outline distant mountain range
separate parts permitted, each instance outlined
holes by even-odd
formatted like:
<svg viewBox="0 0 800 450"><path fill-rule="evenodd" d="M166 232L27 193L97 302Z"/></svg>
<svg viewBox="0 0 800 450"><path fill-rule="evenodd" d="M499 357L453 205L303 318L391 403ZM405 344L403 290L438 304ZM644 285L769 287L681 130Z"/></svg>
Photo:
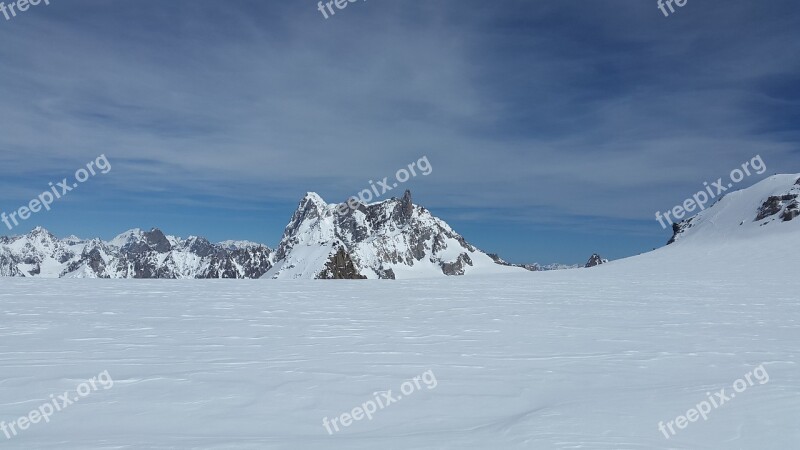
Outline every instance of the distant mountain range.
<svg viewBox="0 0 800 450"><path fill-rule="evenodd" d="M179 238L166 235L158 229L128 231L107 242L97 239L85 240L72 236L60 240L43 228L36 228L25 236L0 237L0 276L16 277L81 278L260 278L285 279L399 279L567 269L579 267L563 265L510 264L495 254L487 254L472 245L446 223L412 201L410 191L401 197L365 205L328 204L316 193L305 194L286 228L277 249L246 241L227 241L214 244L201 237ZM775 232L797 232L796 227L783 225L800 217L800 175L773 175L749 188L727 194L710 207L693 217L673 226L674 235L668 244L700 242L705 243L763 234L766 229ZM584 267L592 267L608 262L595 253Z"/></svg>
<svg viewBox="0 0 800 450"><path fill-rule="evenodd" d="M203 238L194 237L184 240L166 235L157 229L146 232L136 229L125 232L108 243L98 239L82 240L73 236L61 240L40 226L25 236L11 237L0 237L0 276L30 277L35 276L54 278L62 277L77 278L259 278L271 267L273 251L264 245L246 242L228 242L213 244Z"/></svg>
<svg viewBox="0 0 800 450"><path fill-rule="evenodd" d="M24 236L0 237L0 276L13 277L79 278L250 279L261 278L284 279L403 279L568 269L579 267L563 265L510 264L495 254L487 254L469 243L446 223L421 206L412 203L411 193L407 191L404 196L366 205L327 204L318 194L309 193L302 199L285 230L277 250L248 241L227 241L214 244L199 236L183 239L166 235L158 229L128 231L107 242L97 239L84 240L73 236L60 239L39 226ZM721 245L730 240L772 233L798 232L800 211L800 175L774 175L749 188L727 194L706 210L673 226L674 235L667 244L683 246L704 244ZM593 267L608 262L595 253L584 267Z"/></svg>
<svg viewBox="0 0 800 450"><path fill-rule="evenodd" d="M0 276L63 278L157 278L172 279L261 278L284 279L399 279L503 273L526 270L533 271L571 269L579 266L553 265L516 265L507 263L497 256L485 253L469 243L446 223L421 206L412 203L411 193L407 191L404 196L366 205L359 204L353 209L341 204L328 204L317 194L309 193L302 199L286 228L278 248L274 250L262 244L244 241L211 242L201 237L179 238L167 235L157 228L147 231L136 229L128 231L107 242L99 239L85 240L72 236L61 240L40 226L24 236L0 237Z"/></svg>
<svg viewBox="0 0 800 450"><path fill-rule="evenodd" d="M382 278L386 279L465 275L480 273L500 273L522 270L555 270L578 267L562 265L512 265L493 255L488 255L470 244L447 224L422 207L412 203L410 191L405 196L350 209L339 204L326 204L318 194L309 193L301 200L276 251L262 244L244 241L227 241L215 244L201 237L180 238L166 235L159 229L128 231L107 242L97 239L85 240L72 236L61 239L40 227L23 236L0 237L0 276L24 277L209 279L214 278L332 279Z"/></svg>

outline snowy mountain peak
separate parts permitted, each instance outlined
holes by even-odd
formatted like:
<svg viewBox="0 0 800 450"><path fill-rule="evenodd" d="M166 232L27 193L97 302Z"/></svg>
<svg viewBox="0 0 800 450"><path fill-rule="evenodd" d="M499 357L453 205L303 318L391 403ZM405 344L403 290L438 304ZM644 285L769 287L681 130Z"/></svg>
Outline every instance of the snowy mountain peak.
<svg viewBox="0 0 800 450"><path fill-rule="evenodd" d="M310 203L321 208L325 208L329 206L323 199L320 195L314 192L307 192L300 203Z"/></svg>
<svg viewBox="0 0 800 450"><path fill-rule="evenodd" d="M354 211L344 204L328 204L317 194L309 193L302 199L285 230L276 254L276 265L264 276L272 278L336 278L348 273L354 278L397 278L426 277L514 271L519 269L498 264L487 255L468 243L448 225L420 206L413 204L411 192L407 190L402 198L394 198L370 204L359 204Z"/></svg>
<svg viewBox="0 0 800 450"><path fill-rule="evenodd" d="M599 254L595 253L591 255L591 256L587 262L584 267L587 268L595 267L610 262L606 259L602 258Z"/></svg>
<svg viewBox="0 0 800 450"><path fill-rule="evenodd" d="M151 231L143 233L144 241L150 249L159 253L168 253L172 248L172 242L159 228L153 228Z"/></svg>
<svg viewBox="0 0 800 450"><path fill-rule="evenodd" d="M61 244L58 238L46 229L38 226L31 231L25 237L31 250L39 253L57 250Z"/></svg>
<svg viewBox="0 0 800 450"><path fill-rule="evenodd" d="M414 210L413 207L411 191L410 190L406 190L403 196L398 205L398 217L406 221L410 220L413 215Z"/></svg>
<svg viewBox="0 0 800 450"><path fill-rule="evenodd" d="M29 239L41 242L45 242L50 243L54 242L59 239L49 231L41 226L37 226L26 235Z"/></svg>
<svg viewBox="0 0 800 450"><path fill-rule="evenodd" d="M109 240L109 245L119 248L123 247L129 243L137 240L141 238L143 232L140 228L135 228L120 234L110 241Z"/></svg>
<svg viewBox="0 0 800 450"><path fill-rule="evenodd" d="M43 227L37 225L34 229L33 228L29 234L30 235L40 235L42 234L51 235L51 233Z"/></svg>

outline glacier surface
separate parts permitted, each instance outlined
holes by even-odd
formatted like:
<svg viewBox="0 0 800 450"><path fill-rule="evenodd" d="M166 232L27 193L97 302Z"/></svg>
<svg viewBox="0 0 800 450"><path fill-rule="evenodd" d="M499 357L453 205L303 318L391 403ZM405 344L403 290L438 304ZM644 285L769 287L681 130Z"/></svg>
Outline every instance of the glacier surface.
<svg viewBox="0 0 800 450"><path fill-rule="evenodd" d="M672 246L648 254L591 269L410 281L273 281L0 279L0 368L0 419L9 422L107 369L115 382L112 389L99 391L10 439L0 436L4 448L221 448L328 449L406 448L788 449L800 442L800 372L797 365L800 319L796 262L781 248L797 248L797 233L725 245ZM770 382L754 386L668 440L658 431L657 422L671 420L763 363ZM436 375L437 387L420 391L330 436L322 424L323 417L334 418L370 400L376 391L398 390L403 382L430 369Z"/></svg>

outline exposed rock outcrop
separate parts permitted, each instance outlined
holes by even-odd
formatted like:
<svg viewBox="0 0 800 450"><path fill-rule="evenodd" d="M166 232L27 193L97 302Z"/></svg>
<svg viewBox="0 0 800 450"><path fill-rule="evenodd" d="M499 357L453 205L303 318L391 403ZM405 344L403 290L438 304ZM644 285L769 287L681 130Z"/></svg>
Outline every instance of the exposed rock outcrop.
<svg viewBox="0 0 800 450"><path fill-rule="evenodd" d="M349 255L341 246L338 250L330 259L326 264L325 269L316 277L319 279L346 279L350 280L355 279L366 279L366 276L360 274Z"/></svg>
<svg viewBox="0 0 800 450"><path fill-rule="evenodd" d="M608 262L608 260L604 259L598 254L594 253L589 259L584 267L587 268L596 267L596 266L604 264Z"/></svg>

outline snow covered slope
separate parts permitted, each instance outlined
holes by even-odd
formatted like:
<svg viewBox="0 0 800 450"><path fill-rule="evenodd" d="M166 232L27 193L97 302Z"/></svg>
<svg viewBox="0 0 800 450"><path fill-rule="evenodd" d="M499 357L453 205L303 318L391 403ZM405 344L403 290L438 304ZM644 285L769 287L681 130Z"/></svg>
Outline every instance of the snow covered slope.
<svg viewBox="0 0 800 450"><path fill-rule="evenodd" d="M0 276L63 278L258 278L272 266L273 251L266 246L245 242L227 242L214 245L203 238L191 237L185 240L172 236L164 235L158 228L147 232L137 229L130 230L105 243L98 239L82 240L73 236L61 240L39 226L26 236L0 237Z"/></svg>
<svg viewBox="0 0 800 450"><path fill-rule="evenodd" d="M704 244L727 241L731 239L746 239L771 234L796 233L800 228L800 199L800 174L782 174L772 176L749 188L729 193L717 201L713 206L682 222L675 227L674 242Z"/></svg>
<svg viewBox="0 0 800 450"><path fill-rule="evenodd" d="M264 277L277 279L340 278L331 274L331 263L337 253L341 255L342 262L354 268L354 275L369 278L407 279L445 276L519 272L524 269L502 265L470 244L446 223L435 217L425 208L412 203L410 191L402 197L366 205L360 205L354 211L340 204L328 204L316 193L309 193L303 198L286 229L276 253L276 264Z"/></svg>
<svg viewBox="0 0 800 450"><path fill-rule="evenodd" d="M800 374L797 347L800 337L800 284L794 252L800 243L799 232L738 240L730 245L672 245L653 253L588 269L386 282L375 280L334 283L303 281L192 281L0 279L0 368L0 419L8 423L107 369L115 382L112 389L100 390L7 441L0 433L0 446L11 449L201 448L208 449L561 449L787 450L800 443ZM732 394L731 384L762 364L770 380L753 386L666 440L657 423L671 421L724 387ZM436 375L436 388L423 388L330 436L322 424L390 390L396 398L404 382L429 371Z"/></svg>

